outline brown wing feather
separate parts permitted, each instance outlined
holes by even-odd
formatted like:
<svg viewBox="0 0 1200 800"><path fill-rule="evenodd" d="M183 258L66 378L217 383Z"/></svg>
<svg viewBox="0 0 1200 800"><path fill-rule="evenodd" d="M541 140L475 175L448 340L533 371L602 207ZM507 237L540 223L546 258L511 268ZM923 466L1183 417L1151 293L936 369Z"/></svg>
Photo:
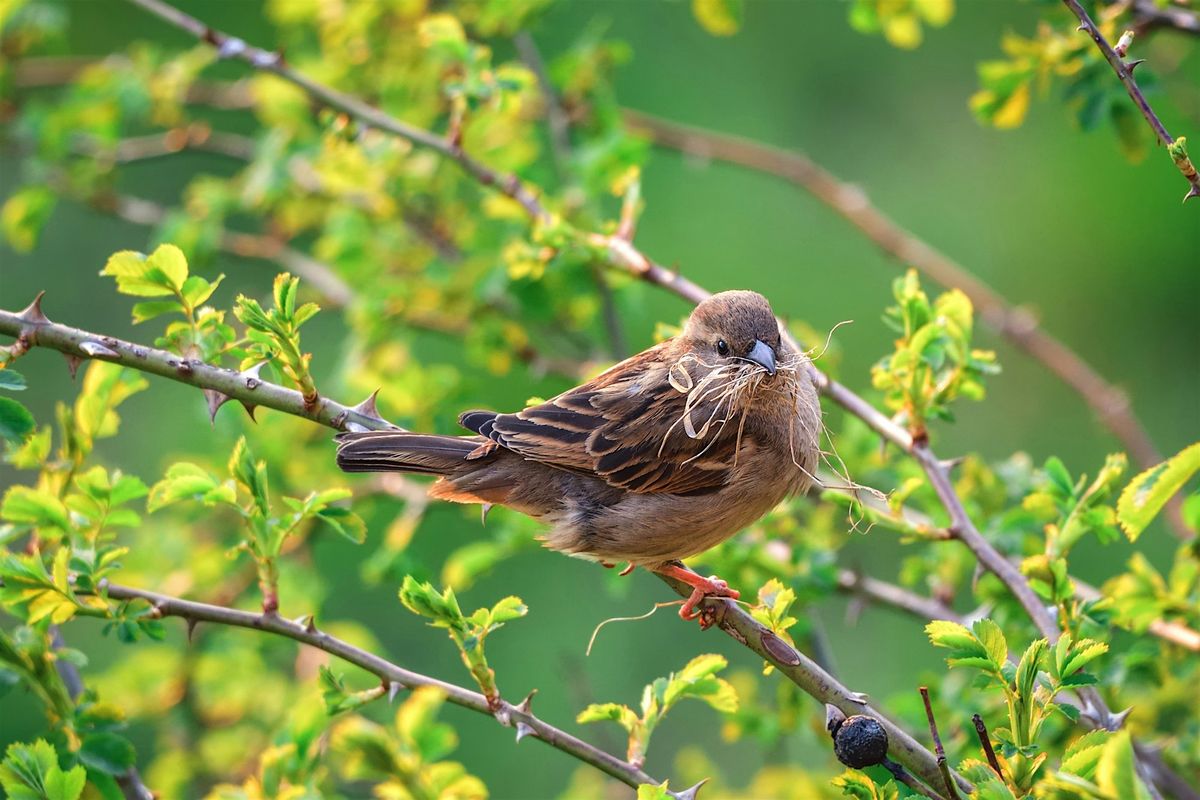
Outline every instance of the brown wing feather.
<svg viewBox="0 0 1200 800"><path fill-rule="evenodd" d="M617 365L596 378L543 403L510 415L468 411L460 420L463 426L532 461L600 477L612 486L639 493L697 494L714 491L725 484L736 457L737 419L714 425L702 439L688 436L681 421L687 397L668 382L668 369L674 361L665 342ZM717 421L727 412L710 401L693 406L692 417L701 423L718 410Z"/></svg>

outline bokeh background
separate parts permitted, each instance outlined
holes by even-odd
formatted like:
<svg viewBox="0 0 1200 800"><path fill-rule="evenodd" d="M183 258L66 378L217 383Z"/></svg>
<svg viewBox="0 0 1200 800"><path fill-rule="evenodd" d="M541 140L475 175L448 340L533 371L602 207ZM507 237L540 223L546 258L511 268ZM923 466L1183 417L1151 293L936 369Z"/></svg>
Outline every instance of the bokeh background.
<svg viewBox="0 0 1200 800"><path fill-rule="evenodd" d="M979 60L996 56L1001 33L1034 29L1035 3L962 2L948 28L928 30L922 47L908 52L849 28L845 3L811 2L749 3L742 31L729 39L713 38L696 24L686 3L568 2L555 7L532 33L548 59L595 24L630 44L633 58L616 73L620 103L669 119L801 150L836 174L863 187L881 209L956 259L1011 300L1035 309L1046 327L1132 395L1135 410L1163 453L1174 453L1200 436L1200 205L1180 206L1185 185L1159 149L1139 165L1124 159L1110 130L1081 132L1055 93L1035 101L1025 125L1009 132L977 125L967 106ZM655 150L642 175L647 207L637 235L642 249L710 289L751 288L768 294L778 312L824 331L847 319L835 336L839 376L856 390L868 388L870 365L892 345L880 316L900 267L820 202L775 177ZM467 608L518 593L533 610L488 647L503 688L514 699L536 687L538 714L572 729L576 711L591 700L637 701L642 684L704 651L724 652L735 668L756 670L753 656L717 633L702 634L667 614L605 629L592 656L583 655L592 628L605 617L642 613L665 592L649 575L635 574L618 586L602 569L538 549L527 549L464 593ZM1117 445L1080 400L1039 365L981 328L980 345L997 349L1004 373L990 380L986 402L958 406L958 423L937 429L940 453L975 451L996 459L1024 450L1037 462L1056 452L1074 472L1093 472ZM79 205L60 203L35 251L22 255L0 246L0 306L17 309L44 288L50 318L134 340L147 334L130 325L128 305L97 272L116 249L147 249L148 231ZM316 541L316 558L330 582L323 613L368 627L398 663L457 682L467 678L445 637L399 608L393 584L368 587L359 578L365 550L327 536ZM875 608L848 625L844 600L832 599L806 611L822 619L843 682L878 699L909 692L942 662L913 620ZM211 428L200 397L184 387L157 381L125 406L122 435L102 443L101 461L150 479L179 454L235 440L244 423L230 407ZM463 739L456 756L488 783L496 797L544 797L562 792L575 763L533 742L515 747L491 721L452 707L443 713ZM683 748L698 746L736 778L751 774L766 756L754 742L726 743L710 709L680 707L656 734L647 768L654 774L675 774ZM101 56L139 39L184 43L184 37L124 2L69 2L69 53ZM1179 63L1161 78L1153 100L1170 131L1200 131L1200 55L1167 33L1150 42L1146 56ZM229 174L232 165L219 157L187 153L127 170L121 188L170 205L195 173ZM415 536L414 553L432 564L479 533L476 510L435 506ZM18 365L31 384L23 399L44 423L75 390L59 355L38 350ZM687 307L667 294L646 289L625 305L621 324L631 350L649 345L657 321L678 322ZM180 6L225 30L269 45L271 33L256 2L179 2ZM517 373L479 381L479 396L500 409L565 388L565 381ZM264 294L274 266L221 255L210 271L229 275L215 300L228 304L237 292ZM842 562L888 575L899 556L894 537L852 532ZM0 746L38 735L45 723L29 698L12 693L0 701ZM336 372L345 328L331 312L304 329L319 377ZM85 677L122 659L122 646L81 621L72 643L92 656ZM1120 545L1077 554L1072 567L1085 579L1100 580L1129 553ZM0 199L22 181L22 155L8 135L0 152ZM827 757L811 732L787 738L776 757L819 763ZM1138 544L1157 566L1169 563L1173 541L1160 522ZM455 347L436 341L426 351L431 363L456 363ZM154 753L155 742L143 725L132 732L142 760ZM582 735L619 750L619 736L597 726ZM449 431L460 408L446 408L439 427ZM378 513L370 521L373 541L389 521ZM171 641L182 647L180 626L172 625ZM0 468L0 486L18 477Z"/></svg>

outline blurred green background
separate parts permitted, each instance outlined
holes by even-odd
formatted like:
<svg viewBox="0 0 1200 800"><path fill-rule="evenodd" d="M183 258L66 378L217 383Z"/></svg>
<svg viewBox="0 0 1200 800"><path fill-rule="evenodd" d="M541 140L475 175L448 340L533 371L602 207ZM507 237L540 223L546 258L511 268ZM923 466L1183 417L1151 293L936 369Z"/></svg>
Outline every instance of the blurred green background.
<svg viewBox="0 0 1200 800"><path fill-rule="evenodd" d="M1159 149L1140 165L1125 161L1110 130L1081 133L1056 95L1035 103L1023 128L1003 133L978 126L968 110L977 61L996 56L1003 31L1032 31L1036 17L1032 3L962 2L948 28L928 30L922 48L904 52L849 28L844 3L814 2L749 3L742 31L730 39L712 38L695 23L686 3L570 2L557 6L533 33L548 59L596 23L630 44L634 58L617 73L621 104L666 118L803 151L836 174L863 187L878 207L957 260L1013 301L1036 309L1044 325L1132 395L1134 407L1162 452L1173 453L1200 437L1200 204L1180 206L1185 184ZM824 330L850 319L836 334L841 379L857 390L869 387L868 368L892 343L879 317L899 267L821 203L773 176L656 151L643 174L644 213L637 238L644 251L710 289L751 288L768 294L778 312ZM490 657L511 700L536 687L538 715L574 731L574 714L590 700L637 701L642 685L700 652L721 651L737 669L758 669L752 655L716 632L701 634L664 612L647 621L606 628L590 658L583 652L593 627L605 617L641 613L665 595L660 583L641 572L625 579L624 594L613 595L603 569L532 548L473 586L462 601L469 609L516 592L532 611L489 645ZM1093 473L1116 444L1081 401L1042 368L983 328L979 344L997 349L1004 373L989 381L986 402L959 406L957 425L938 427L939 453L978 452L992 459L1025 450L1037 462L1058 453L1072 471ZM57 321L136 340L148 334L129 325L129 306L97 272L116 249L146 249L148 231L73 204L61 203L35 251L25 256L0 248L0 306L17 309L44 288L46 313ZM324 613L369 626L398 664L461 683L467 678L445 638L399 608L392 585L363 589L357 577L364 551L324 536L315 547L331 586ZM847 625L843 600L819 606L843 682L878 699L914 691L923 673L942 664L914 620L876 608ZM125 406L122 434L101 444L101 460L150 480L172 459L217 437L232 444L243 423L227 408L211 430L200 396L183 387L156 380ZM442 714L458 728L463 742L456 755L501 798L552 796L564 788L575 763L533 741L517 746L491 721L452 707ZM654 775L674 775L681 747L699 745L736 779L752 773L764 756L753 742L725 743L710 709L680 707L656 734L647 769ZM71 2L70 54L101 56L142 38L183 44L183 36L123 2ZM198 172L229 173L233 165L215 156L184 154L126 170L121 189L172 205L189 177ZM1154 102L1170 131L1200 131L1200 56L1194 51L1162 79ZM37 350L18 365L32 385L23 398L43 423L75 390L59 355ZM417 535L414 549L434 562L478 533L477 510L435 506ZM255 3L226 1L178 3L218 27L269 47L271 34ZM648 292L621 321L631 350L649 345L656 321L677 322L687 307L664 293ZM888 576L899 556L894 537L848 533L845 563ZM230 275L215 299L226 306L238 291L264 293L273 267L222 255L213 269ZM29 698L11 694L0 701L0 746L39 734L45 724ZM304 331L320 377L340 355L342 330L336 314L324 314ZM498 408L566 388L562 381L512 376L488 389ZM90 653L96 671L121 657L121 645L78 622L73 645ZM1127 551L1121 544L1072 562L1080 577L1099 581ZM23 177L20 153L6 140L0 155L0 197L7 196ZM1159 522L1139 543L1156 565L1168 563L1174 542ZM801 763L826 759L812 734L789 738L782 754ZM1185 43L1163 33L1148 44L1147 58L1177 54ZM580 735L619 751L617 732L594 726ZM134 729L141 762L154 748L148 733ZM453 349L431 347L430 359L453 360ZM171 624L171 640L182 646L181 625ZM388 520L371 519L373 541ZM443 430L461 409L446 408Z"/></svg>

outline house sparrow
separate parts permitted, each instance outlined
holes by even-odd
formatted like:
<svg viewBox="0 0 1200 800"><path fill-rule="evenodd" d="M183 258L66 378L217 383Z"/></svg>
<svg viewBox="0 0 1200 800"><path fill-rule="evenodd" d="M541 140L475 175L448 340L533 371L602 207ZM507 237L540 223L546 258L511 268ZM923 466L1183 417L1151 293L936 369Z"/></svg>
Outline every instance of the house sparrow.
<svg viewBox="0 0 1200 800"><path fill-rule="evenodd" d="M621 362L589 382L513 414L471 410L460 415L459 423L476 435L450 436L384 430L339 434L336 462L346 472L398 471L439 476L429 495L446 501L507 506L551 525L543 540L550 549L612 565L622 561L683 580L694 588L679 613L685 620L698 617L697 606L706 595L737 598L739 594L715 576L705 579L678 562L715 546L762 516L786 497L805 490L814 476L819 447L820 411L816 391L807 369L808 358L783 337L767 299L751 291L730 291L714 295L697 306L678 335Z"/></svg>

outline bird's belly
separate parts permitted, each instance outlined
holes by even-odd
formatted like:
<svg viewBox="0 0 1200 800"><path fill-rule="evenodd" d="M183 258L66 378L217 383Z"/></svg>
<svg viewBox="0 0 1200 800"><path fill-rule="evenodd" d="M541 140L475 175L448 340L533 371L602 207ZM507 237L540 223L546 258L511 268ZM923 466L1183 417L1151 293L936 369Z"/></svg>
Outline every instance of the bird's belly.
<svg viewBox="0 0 1200 800"><path fill-rule="evenodd" d="M696 555L721 543L771 510L789 494L801 488L804 475L798 472L794 479L776 480L750 486L735 482L714 493L694 496L625 493L617 502L607 506L592 506L568 501L561 511L544 516L543 520L553 526L545 538L547 546L569 554L610 563L629 562L638 565L652 565Z"/></svg>

